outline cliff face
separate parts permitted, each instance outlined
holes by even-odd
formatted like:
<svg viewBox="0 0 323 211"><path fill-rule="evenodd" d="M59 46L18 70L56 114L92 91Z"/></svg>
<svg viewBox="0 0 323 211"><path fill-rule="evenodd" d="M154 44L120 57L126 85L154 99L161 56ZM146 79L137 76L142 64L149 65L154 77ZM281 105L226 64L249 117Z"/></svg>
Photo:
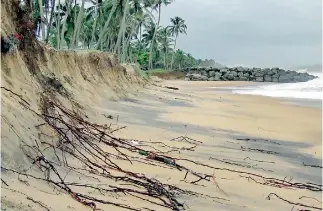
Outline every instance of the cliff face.
<svg viewBox="0 0 323 211"><path fill-rule="evenodd" d="M244 81L267 82L284 83L301 82L305 82L316 78L316 76L311 75L307 73L300 73L295 71L285 70L278 68L253 68L239 67L229 68L225 67L223 68L193 68L185 70L187 72L186 76L186 80L205 81Z"/></svg>
<svg viewBox="0 0 323 211"><path fill-rule="evenodd" d="M38 140L39 130L35 126L43 123L35 114L21 105L21 101L17 95L29 103L29 108L41 113L41 101L43 96L49 93L60 101L64 106L69 107L81 104L84 108L94 106L106 99L120 99L127 96L138 89L144 86L147 82L141 78L137 72L130 70L132 68L122 66L114 55L96 51L91 52L87 51L57 51L39 42L32 36L32 32L27 30L21 30L21 20L18 16L21 11L17 11L17 1L11 0L1 0L2 23L1 26L1 37L6 38L11 34L17 32L23 35L20 47L16 50L1 55L1 88L2 93L1 97L2 107L2 145L1 149L2 161L6 166L15 166L24 165L29 162L20 149L22 143L29 144L34 143L34 140ZM43 141L50 137L42 137Z"/></svg>

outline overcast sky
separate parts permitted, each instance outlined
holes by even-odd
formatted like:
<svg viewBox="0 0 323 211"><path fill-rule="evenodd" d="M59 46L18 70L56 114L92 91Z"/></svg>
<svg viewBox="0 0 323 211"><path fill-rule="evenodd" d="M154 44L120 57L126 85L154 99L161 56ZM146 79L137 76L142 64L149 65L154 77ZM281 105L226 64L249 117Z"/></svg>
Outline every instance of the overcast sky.
<svg viewBox="0 0 323 211"><path fill-rule="evenodd" d="M178 47L198 58L209 58L227 65L233 65L242 64L247 66L272 67L270 66L288 67L292 68L301 65L306 65L321 64L322 56L322 5L321 0L177 0L163 9L161 24L165 26L169 24L171 17L178 16L184 18L188 27L187 35L181 35L178 40Z"/></svg>

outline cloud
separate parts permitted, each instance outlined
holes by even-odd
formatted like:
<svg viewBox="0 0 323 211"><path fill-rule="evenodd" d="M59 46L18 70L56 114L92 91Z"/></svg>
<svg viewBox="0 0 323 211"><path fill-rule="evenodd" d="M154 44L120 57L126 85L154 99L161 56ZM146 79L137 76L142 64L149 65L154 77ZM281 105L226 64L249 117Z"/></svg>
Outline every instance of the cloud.
<svg viewBox="0 0 323 211"><path fill-rule="evenodd" d="M162 10L162 25L168 25L170 17L179 16L184 18L188 27L188 35L179 36L178 47L187 51L200 58L212 58L218 61L228 64L233 64L240 63L252 66L276 66L287 67L301 65L321 63L322 55L321 49L322 45L322 4L320 0L177 0Z"/></svg>

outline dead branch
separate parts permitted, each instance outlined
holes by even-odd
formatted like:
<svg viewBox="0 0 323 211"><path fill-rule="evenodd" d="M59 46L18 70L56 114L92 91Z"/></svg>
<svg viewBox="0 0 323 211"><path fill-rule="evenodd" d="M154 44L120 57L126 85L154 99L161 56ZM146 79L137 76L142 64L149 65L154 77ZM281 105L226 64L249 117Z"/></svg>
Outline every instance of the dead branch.
<svg viewBox="0 0 323 211"><path fill-rule="evenodd" d="M280 154L277 152L266 150L254 148L250 148L241 146L241 150L244 151L255 151L267 154Z"/></svg>
<svg viewBox="0 0 323 211"><path fill-rule="evenodd" d="M244 160L249 159L249 160L263 163L274 163L272 164L276 163L272 161L268 161L258 160L252 159L248 157L244 158Z"/></svg>
<svg viewBox="0 0 323 211"><path fill-rule="evenodd" d="M266 198L266 199L271 200L271 196L275 196L281 200L290 204L303 207L315 209L322 210L322 208L314 206L311 206L300 203L290 201L285 199L281 197L275 193L270 193Z"/></svg>
<svg viewBox="0 0 323 211"><path fill-rule="evenodd" d="M257 167L257 163L256 165L251 165L248 163L245 164L239 163L236 161L229 160L231 161L225 160L223 158L223 160L211 157L210 156L209 160L217 160L217 161L231 165L233 165L247 168L251 168L265 171L269 172L273 172L273 170L261 168L262 167Z"/></svg>
<svg viewBox="0 0 323 211"><path fill-rule="evenodd" d="M235 138L235 140L240 140L245 141L249 142L247 141L258 142L267 142L272 144L281 145L281 144L275 141L263 139L246 138Z"/></svg>
<svg viewBox="0 0 323 211"><path fill-rule="evenodd" d="M322 168L322 166L316 165L305 164L303 161L303 165L309 167L318 168Z"/></svg>
<svg viewBox="0 0 323 211"><path fill-rule="evenodd" d="M10 186L1 178L2 183L3 183L8 187Z"/></svg>
<svg viewBox="0 0 323 211"><path fill-rule="evenodd" d="M50 211L50 209L43 203L39 201L37 201L30 197L26 197L27 199L39 205L45 209L45 210Z"/></svg>
<svg viewBox="0 0 323 211"><path fill-rule="evenodd" d="M302 196L298 198L300 199L304 199L302 198L311 199L317 201L318 203L322 203L323 202L319 200L312 197Z"/></svg>

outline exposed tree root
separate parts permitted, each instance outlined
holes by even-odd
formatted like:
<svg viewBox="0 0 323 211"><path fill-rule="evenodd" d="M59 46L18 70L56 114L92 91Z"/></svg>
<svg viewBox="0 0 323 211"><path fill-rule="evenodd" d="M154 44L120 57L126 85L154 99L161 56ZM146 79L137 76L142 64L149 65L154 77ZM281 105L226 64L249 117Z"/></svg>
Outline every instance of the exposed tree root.
<svg viewBox="0 0 323 211"><path fill-rule="evenodd" d="M271 200L272 196L275 196L281 200L287 203L298 206L309 208L320 210L322 210L322 208L320 207L313 206L307 205L300 203L293 202L285 199L281 197L275 193L270 193L266 198L269 200Z"/></svg>

